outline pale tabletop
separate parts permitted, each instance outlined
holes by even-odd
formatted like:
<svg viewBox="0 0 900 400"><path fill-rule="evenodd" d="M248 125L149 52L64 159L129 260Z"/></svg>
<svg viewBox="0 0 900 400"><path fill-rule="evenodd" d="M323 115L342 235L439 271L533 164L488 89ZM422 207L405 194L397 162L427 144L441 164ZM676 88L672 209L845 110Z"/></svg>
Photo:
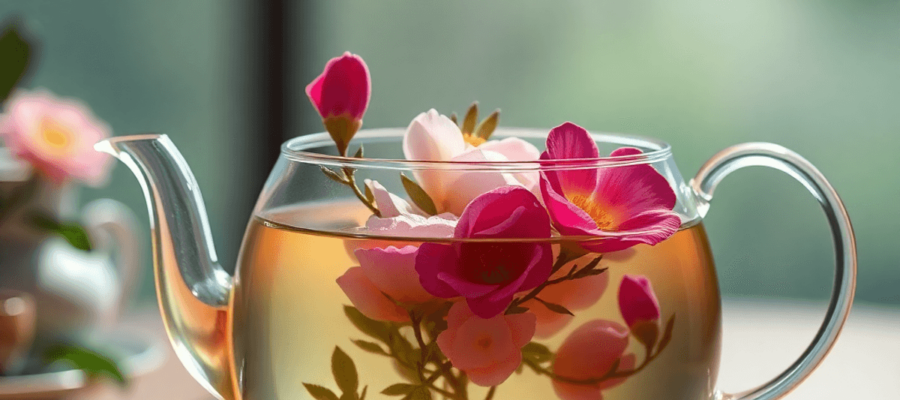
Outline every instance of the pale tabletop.
<svg viewBox="0 0 900 400"><path fill-rule="evenodd" d="M723 354L718 387L728 391L741 391L758 385L776 376L801 354L815 333L824 314L825 304L786 301L727 299L724 303L724 331ZM857 303L836 346L823 363L804 384L787 396L787 400L857 399L879 399L896 398L900 390L900 309L885 308ZM110 388L90 396L90 400L209 400L213 399L188 374L175 357L170 347L166 346L167 357L164 366L157 371L139 379L125 392ZM134 314L123 321L127 328L153 333L163 338L164 334L161 321L155 309L150 308Z"/></svg>

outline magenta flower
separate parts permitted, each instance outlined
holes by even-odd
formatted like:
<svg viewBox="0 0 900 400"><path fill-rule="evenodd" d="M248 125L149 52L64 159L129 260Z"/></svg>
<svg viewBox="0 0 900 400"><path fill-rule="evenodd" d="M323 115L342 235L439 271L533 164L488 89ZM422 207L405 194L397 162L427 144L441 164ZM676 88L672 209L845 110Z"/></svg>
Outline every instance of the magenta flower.
<svg viewBox="0 0 900 400"><path fill-rule="evenodd" d="M474 314L464 302L457 302L450 310L447 317L448 328L439 334L436 341L440 349L448 358L454 367L467 373L470 380L477 385L486 387L500 385L515 371L522 361L521 348L531 341L535 331L535 317L530 314L500 315L485 319Z"/></svg>
<svg viewBox="0 0 900 400"><path fill-rule="evenodd" d="M348 144L362 124L362 119L369 102L371 90L369 71L363 59L357 55L346 52L342 56L331 59L326 65L324 71L306 87L306 93L319 113L327 130L335 142L341 154L345 155Z"/></svg>
<svg viewBox="0 0 900 400"><path fill-rule="evenodd" d="M94 186L102 184L107 177L111 158L106 154L94 151L93 147L95 143L110 136L110 129L107 124L96 118L87 106L76 100L58 98L49 92L41 90L33 92L17 91L7 102L5 114L0 123L0 136L14 155L28 162L45 176L57 183L61 183L72 177Z"/></svg>
<svg viewBox="0 0 900 400"><path fill-rule="evenodd" d="M636 361L634 354L623 355L629 343L629 333L626 328L615 322L597 319L587 322L571 333L559 348L553 364L553 370L556 375L568 378L583 380L600 378L609 371L617 360L621 360L617 371L627 371L633 369ZM570 383L554 380L553 388L561 400L603 400L602 391L623 383L625 379L611 379L593 385Z"/></svg>
<svg viewBox="0 0 900 400"><path fill-rule="evenodd" d="M407 246L400 248L390 246L385 248L357 249L354 253L361 266L349 268L337 281L338 284L356 308L366 316L373 319L399 322L408 321L409 317L405 310L394 302L409 303L422 303L434 298L422 288L414 266L417 247Z"/></svg>
<svg viewBox="0 0 900 400"><path fill-rule="evenodd" d="M482 241L486 239L538 239L549 238L551 233L549 218L535 195L519 186L508 186L492 190L476 198L465 208L454 231L454 239L482 239L478 242L458 242L450 244L425 243L421 245L415 261L415 268L426 291L437 297L445 298L464 297L475 314L483 318L491 318L503 312L518 292L535 288L549 278L552 267L552 250L548 243L524 241L500 242Z"/></svg>
<svg viewBox="0 0 900 400"><path fill-rule="evenodd" d="M618 295L618 300L621 314L627 325L632 328L637 324L641 322L649 322L656 323L660 317L660 307L656 296L649 281L645 276L625 275L620 285Z"/></svg>
<svg viewBox="0 0 900 400"><path fill-rule="evenodd" d="M611 252L625 249L641 243L653 245L664 240L676 232L680 225L680 217L672 211L676 201L676 195L666 179L651 166L646 164L591 169L570 169L558 171L545 171L541 173L541 193L555 227L563 235L584 235L600 237L604 239L581 244L588 250L598 252ZM569 122L552 129L547 139L547 149L541 156L541 160L597 159L600 151L586 130ZM641 151L634 148L620 148L611 153L612 157L639 155Z"/></svg>

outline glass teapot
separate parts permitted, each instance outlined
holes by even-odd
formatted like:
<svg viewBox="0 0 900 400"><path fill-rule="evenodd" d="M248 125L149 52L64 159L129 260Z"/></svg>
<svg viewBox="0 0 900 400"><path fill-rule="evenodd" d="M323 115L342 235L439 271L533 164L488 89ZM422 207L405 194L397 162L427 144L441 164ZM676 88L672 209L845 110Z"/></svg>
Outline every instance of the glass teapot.
<svg viewBox="0 0 900 400"><path fill-rule="evenodd" d="M584 133L587 142L557 143L558 151L587 151L586 156L560 161L411 161L402 159L404 129L360 130L349 146L365 146L366 158L339 156L326 132L287 141L251 215L234 277L223 270L216 255L200 189L186 161L166 135L150 134L113 138L96 146L125 163L139 179L149 206L158 298L171 343L189 372L212 393L223 399L359 399L392 396L407 399L778 399L797 386L820 364L837 337L852 305L856 274L856 249L849 217L837 193L814 166L792 151L770 143L748 143L728 148L712 157L691 181L684 182L666 142L619 134ZM804 354L781 374L758 388L730 395L716 389L721 337L721 307L716 273L703 223L716 187L729 173L748 166L766 166L784 171L802 183L819 202L832 229L836 259L833 294L822 326ZM666 185L669 232L650 231L594 237L584 232L655 217L645 213L624 221L617 218L628 210L602 209L578 187L587 179L603 187L607 202L644 193L653 185ZM498 129L494 137L541 144L549 133L530 129ZM608 185L636 175L655 181L618 192ZM623 145L632 150L598 156Z"/></svg>

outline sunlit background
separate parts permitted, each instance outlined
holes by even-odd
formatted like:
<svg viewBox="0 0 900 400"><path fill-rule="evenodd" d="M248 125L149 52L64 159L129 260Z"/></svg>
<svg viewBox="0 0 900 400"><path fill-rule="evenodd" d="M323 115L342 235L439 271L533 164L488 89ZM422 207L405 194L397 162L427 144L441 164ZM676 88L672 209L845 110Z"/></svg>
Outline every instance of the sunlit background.
<svg viewBox="0 0 900 400"><path fill-rule="evenodd" d="M373 96L365 121L367 127L405 126L418 113L433 107L444 113L459 112L475 99L487 109L502 108L502 125L548 128L569 120L596 131L624 132L657 137L671 143L683 175L691 177L706 159L726 146L747 141L771 141L793 149L817 165L845 199L857 233L860 269L858 300L900 306L900 267L895 257L900 231L899 145L900 137L900 3L895 1L655 0L636 2L597 0L572 2L546 1L335 1L297 2L288 10L282 78L265 65L273 59L259 44L259 30L271 28L250 2L212 0L98 1L5 1L0 3L0 17L18 17L42 43L38 64L26 87L46 87L60 95L81 98L120 135L152 131L168 133L186 156L203 190L220 256L226 265L233 265L247 219L280 139L322 130L302 90L328 59L346 50L363 55L373 75ZM788 176L772 170L753 169L734 174L720 186L707 222L725 296L825 299L830 292L834 257L828 227L816 201ZM119 165L106 189L83 191L82 201L110 196L131 205L146 225L144 199L132 174ZM270 83L278 81L285 93L284 138L271 139L280 113L260 106L274 95ZM148 251L141 299L149 302L153 295Z"/></svg>

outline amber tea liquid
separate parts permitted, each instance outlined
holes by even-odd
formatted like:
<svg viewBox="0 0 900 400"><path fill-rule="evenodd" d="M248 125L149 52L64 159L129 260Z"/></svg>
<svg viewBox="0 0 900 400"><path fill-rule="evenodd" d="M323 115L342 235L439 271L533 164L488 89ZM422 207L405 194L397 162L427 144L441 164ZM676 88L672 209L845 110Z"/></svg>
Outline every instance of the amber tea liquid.
<svg viewBox="0 0 900 400"><path fill-rule="evenodd" d="M366 217L356 204L329 203L325 205L285 208L254 217L249 226L241 252L229 314L231 337L225 350L234 361L234 376L243 400L287 400L314 399L302 383L310 383L326 387L340 395L331 370L331 354L337 345L352 358L358 371L360 386L368 385L366 399L399 399L403 397L380 394L382 390L396 383L407 382L385 357L363 351L350 340L368 338L345 317L343 306L352 304L335 281L349 268L358 265L346 250L348 240L362 240L366 238L349 239L347 228L362 225ZM654 246L638 245L624 262L613 257L604 258L600 265L608 268L609 284L601 299L591 307L577 312L573 321L549 339L532 339L555 351L568 334L584 322L599 318L624 324L617 305L616 292L623 274L640 274L650 279L659 300L663 317L677 316L671 342L652 363L620 385L602 392L604 400L711 399L717 375L720 346L720 301L715 270L703 224L688 224L667 240ZM526 368L497 387L494 400L557 399L550 380ZM468 399L484 399L488 389L469 384ZM643 359L645 350L632 338L628 351ZM395 246L403 246L402 241L391 238Z"/></svg>

